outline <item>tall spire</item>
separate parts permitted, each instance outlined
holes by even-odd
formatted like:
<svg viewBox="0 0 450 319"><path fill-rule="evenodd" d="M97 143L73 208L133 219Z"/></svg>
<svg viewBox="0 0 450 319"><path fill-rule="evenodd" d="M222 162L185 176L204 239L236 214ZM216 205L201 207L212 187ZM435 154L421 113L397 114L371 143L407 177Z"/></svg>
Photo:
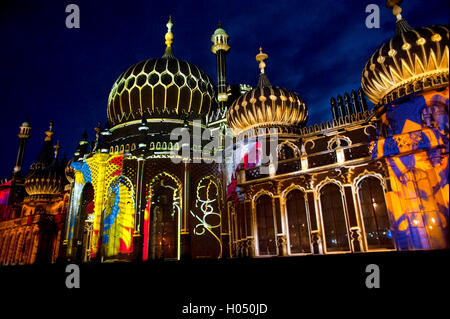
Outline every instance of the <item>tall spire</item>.
<svg viewBox="0 0 450 319"><path fill-rule="evenodd" d="M16 165L14 167L14 175L19 174L20 174L22 168L25 151L27 141L30 137L31 127L28 120L24 122L23 122L21 126L20 127L20 131L18 135L19 139L20 139L17 157L16 161Z"/></svg>
<svg viewBox="0 0 450 319"><path fill-rule="evenodd" d="M219 20L218 27L213 34L211 38L211 41L213 44L210 51L216 55L217 65L217 78L218 94L218 98L219 102L224 102L228 100L226 81L226 55L230 48L228 41L229 37L223 28L221 23Z"/></svg>
<svg viewBox="0 0 450 319"><path fill-rule="evenodd" d="M173 25L171 20L171 16L169 16L169 20L167 24L166 25L168 31L167 32L165 35L165 40L166 48L163 58L174 58L172 51L173 37L174 37L172 32L171 32Z"/></svg>
<svg viewBox="0 0 450 319"><path fill-rule="evenodd" d="M53 126L53 122L50 122L49 126L49 130L45 132L44 144L39 155L37 161L31 166L44 168L52 163L54 159L53 142L53 130L52 132Z"/></svg>
<svg viewBox="0 0 450 319"><path fill-rule="evenodd" d="M258 49L260 50L259 54L256 55L256 61L259 62L260 74L257 87L266 87L271 86L271 84L265 72L265 69L266 65L264 61L268 59L268 55L262 52L262 46Z"/></svg>
<svg viewBox="0 0 450 319"><path fill-rule="evenodd" d="M411 27L405 19L404 20L401 14L402 10L402 9L399 5L404 1L402 0L387 0L386 3L386 7L392 9L392 12L395 17L396 15L396 35L399 35L405 32L411 31L412 29Z"/></svg>

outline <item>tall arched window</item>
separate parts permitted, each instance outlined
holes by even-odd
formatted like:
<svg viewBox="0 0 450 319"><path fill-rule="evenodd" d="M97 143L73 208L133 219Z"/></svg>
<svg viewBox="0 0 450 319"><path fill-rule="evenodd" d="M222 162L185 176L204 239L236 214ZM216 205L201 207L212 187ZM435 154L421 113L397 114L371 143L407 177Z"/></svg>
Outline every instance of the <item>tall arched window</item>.
<svg viewBox="0 0 450 319"><path fill-rule="evenodd" d="M295 189L288 193L286 198L287 222L289 233L290 253L311 253L310 229L308 221L305 198L305 194L301 190Z"/></svg>
<svg viewBox="0 0 450 319"><path fill-rule="evenodd" d="M358 193L359 201L362 217L367 245L368 249L394 249L394 246L390 229L390 224L382 185L379 179L375 177L370 176L362 179L358 185Z"/></svg>
<svg viewBox="0 0 450 319"><path fill-rule="evenodd" d="M320 192L320 198L324 231L326 243L326 250L329 252L342 251L346 251L350 250L345 214L342 195L339 186L331 182L323 187Z"/></svg>
<svg viewBox="0 0 450 319"><path fill-rule="evenodd" d="M257 199L256 204L256 213L257 227L258 241L259 255L276 255L276 240L273 209L272 198L268 195L262 195Z"/></svg>
<svg viewBox="0 0 450 319"><path fill-rule="evenodd" d="M132 184L126 177L120 176L112 182L108 189L106 205L104 212L103 227L103 239L104 253L106 257L115 256L121 254L128 254L132 252L132 237L134 229L134 193Z"/></svg>
<svg viewBox="0 0 450 319"><path fill-rule="evenodd" d="M179 259L181 252L180 232L185 226L181 210L182 204L180 196L182 190L181 183L177 178L167 173L162 172L152 180L146 210L149 213L145 215L144 222L144 247L143 256L144 260L151 259Z"/></svg>
<svg viewBox="0 0 450 319"><path fill-rule="evenodd" d="M94 189L91 183L87 183L84 187L81 195L80 202L80 210L78 215L76 218L74 235L76 236L74 242L79 244L76 249L76 260L82 262L90 260L90 249L91 245L93 224L94 216Z"/></svg>

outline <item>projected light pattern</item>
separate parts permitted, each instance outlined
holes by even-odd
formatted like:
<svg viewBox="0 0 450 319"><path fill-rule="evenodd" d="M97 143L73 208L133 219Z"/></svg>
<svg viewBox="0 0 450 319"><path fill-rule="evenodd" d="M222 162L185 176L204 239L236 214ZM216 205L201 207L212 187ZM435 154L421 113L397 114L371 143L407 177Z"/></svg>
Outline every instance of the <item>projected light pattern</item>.
<svg viewBox="0 0 450 319"><path fill-rule="evenodd" d="M117 213L120 226L116 225L112 222L113 227L118 226L117 231L113 231L115 246L107 248L109 253L114 252L129 253L132 249L132 240L128 233L134 231L129 229L131 222L134 226L134 221L130 221L130 209L134 217L134 198L132 202L133 209L127 208L120 201L120 195L128 197L122 193L120 183L124 184L129 191L131 197L134 192L131 182L122 177L123 162L123 155L111 155L97 153L83 162L75 162L71 164L75 171L75 181L73 191L69 223L68 236L68 256L72 253L75 220L79 213L80 202L82 189L87 183L91 183L94 189L94 198L92 204L93 212L91 212L89 218L93 219L93 234L90 248L90 255L92 258L97 257L98 253L99 245L103 240L100 235L105 204L107 203L112 190L113 195L119 194L117 198L119 204ZM121 207L125 215L119 213ZM117 180L118 176L123 178ZM111 222L111 216L108 221ZM112 183L116 180L116 184ZM110 228L107 232L111 232Z"/></svg>
<svg viewBox="0 0 450 319"><path fill-rule="evenodd" d="M120 176L113 181L109 187L108 192L104 216L103 227L103 237L102 241L105 249L105 257L115 256L120 253L128 253L132 252L132 239L134 227L134 195L132 183L127 178Z"/></svg>
<svg viewBox="0 0 450 319"><path fill-rule="evenodd" d="M412 97L403 102L391 103L386 106L386 112L382 117L382 126L385 137L373 142L371 147L373 160L385 157L389 173L391 189L385 194L389 211L395 221L393 232L397 247L401 249L439 249L448 247L449 189L448 177L449 171L448 156L441 156L448 152L448 118L449 92L448 87L440 92L432 91Z"/></svg>
<svg viewBox="0 0 450 319"><path fill-rule="evenodd" d="M193 233L198 236L210 235L218 242L219 248L219 254L217 258L222 257L222 242L220 238L221 216L221 193L219 184L212 175L202 178L198 184L196 192L196 204L195 206L200 213L195 213L191 210L190 212L193 217L197 219L198 223L193 227Z"/></svg>

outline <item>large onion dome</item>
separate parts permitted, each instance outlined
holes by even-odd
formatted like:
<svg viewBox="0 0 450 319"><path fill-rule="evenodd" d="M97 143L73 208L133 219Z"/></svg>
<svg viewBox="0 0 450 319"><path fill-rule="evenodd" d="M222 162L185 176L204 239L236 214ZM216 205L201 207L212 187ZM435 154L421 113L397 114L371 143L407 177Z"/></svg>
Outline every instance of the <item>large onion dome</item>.
<svg viewBox="0 0 450 319"><path fill-rule="evenodd" d="M256 88L242 95L234 101L229 110L227 116L227 120L230 127L235 135L239 134L250 129L276 127L289 129L296 128L304 125L307 121L308 111L306 105L300 97L295 93L284 88L276 86L272 86L267 76L264 71L265 65L264 61L268 58L267 54L263 53L260 47L260 53L256 56L261 72L258 83Z"/></svg>
<svg viewBox="0 0 450 319"><path fill-rule="evenodd" d="M210 77L198 67L188 62L176 59L172 53L172 43L173 35L171 31L172 25L170 19L167 25L168 29L166 36L166 51L162 58L151 59L134 64L121 74L112 87L109 97L107 114L110 124L115 125L141 119L145 113L147 118L199 119L207 115L215 103L215 87Z"/></svg>
<svg viewBox="0 0 450 319"><path fill-rule="evenodd" d="M369 99L375 104L383 105L391 101L414 92L440 87L448 84L449 66L449 30L448 25L436 25L412 29L406 21L401 16L401 8L397 5L402 1L396 0L391 0L386 2L389 8L393 8L393 13L397 16L396 29L396 35L377 49L365 65L362 76L362 88Z"/></svg>
<svg viewBox="0 0 450 319"><path fill-rule="evenodd" d="M46 136L43 147L36 162L31 165L29 173L25 176L25 180L24 184L27 194L32 198L46 197L51 196L58 195L62 192L67 181L64 174L65 164L63 161L59 162L57 158L59 148L60 148L59 144L53 145L52 134L53 136L52 128L52 124L51 122L49 131L46 131Z"/></svg>

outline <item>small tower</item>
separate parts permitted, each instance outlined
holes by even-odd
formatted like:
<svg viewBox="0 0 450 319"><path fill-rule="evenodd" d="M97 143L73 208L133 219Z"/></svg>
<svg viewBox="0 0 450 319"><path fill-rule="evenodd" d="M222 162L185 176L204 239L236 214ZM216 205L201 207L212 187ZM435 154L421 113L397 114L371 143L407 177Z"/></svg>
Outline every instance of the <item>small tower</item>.
<svg viewBox="0 0 450 319"><path fill-rule="evenodd" d="M28 121L24 121L20 127L20 131L18 135L19 139L19 145L17 157L16 162L13 173L13 175L17 175L20 174L22 168L25 150L27 141L30 137L31 127Z"/></svg>
<svg viewBox="0 0 450 319"><path fill-rule="evenodd" d="M76 156L83 156L87 153L89 145L87 131L85 130L80 141L79 141L77 149L75 153L73 154Z"/></svg>
<svg viewBox="0 0 450 319"><path fill-rule="evenodd" d="M228 44L228 35L222 27L220 21L217 28L211 38L213 45L210 50L216 55L217 59L217 76L218 94L218 98L219 102L227 101L228 97L227 93L226 78L226 55L230 48Z"/></svg>

